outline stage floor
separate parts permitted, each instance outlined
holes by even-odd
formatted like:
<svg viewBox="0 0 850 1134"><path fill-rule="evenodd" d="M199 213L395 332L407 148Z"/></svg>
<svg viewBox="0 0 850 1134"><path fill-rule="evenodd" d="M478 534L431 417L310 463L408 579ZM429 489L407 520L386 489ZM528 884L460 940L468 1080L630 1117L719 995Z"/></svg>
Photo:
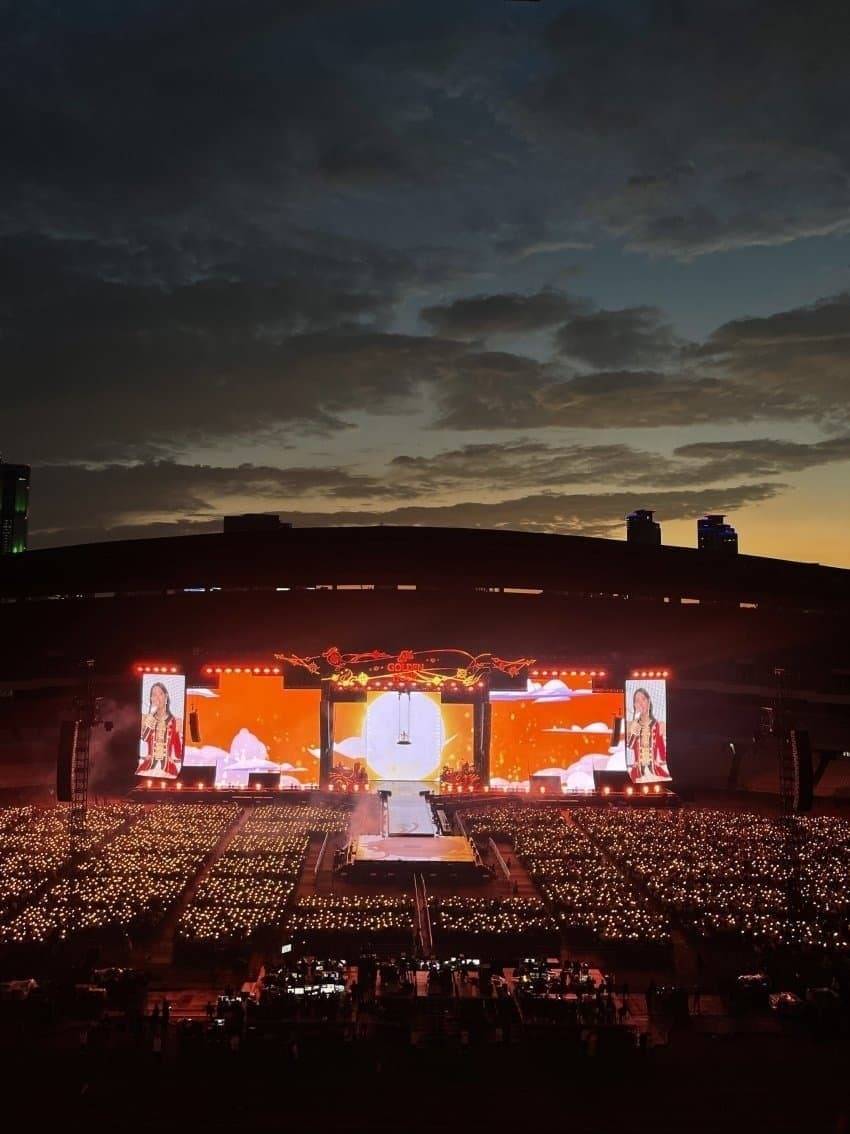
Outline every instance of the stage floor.
<svg viewBox="0 0 850 1134"><path fill-rule="evenodd" d="M454 836L444 837L407 835L384 837L377 835L361 835L357 841L354 864L374 863L425 864L443 863L472 865L474 861L472 850L466 839Z"/></svg>

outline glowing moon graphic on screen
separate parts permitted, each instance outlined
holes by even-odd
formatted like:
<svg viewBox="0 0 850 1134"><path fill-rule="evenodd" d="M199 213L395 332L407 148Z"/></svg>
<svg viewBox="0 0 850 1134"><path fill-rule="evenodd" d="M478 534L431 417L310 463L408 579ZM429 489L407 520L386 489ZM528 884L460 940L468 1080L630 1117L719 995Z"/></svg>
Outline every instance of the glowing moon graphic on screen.
<svg viewBox="0 0 850 1134"><path fill-rule="evenodd" d="M410 693L409 727L406 706L403 710L403 722L409 733L409 744L399 745L400 719L399 694L389 692L378 695L368 704L364 729L367 761L370 774L379 779L392 780L421 780L435 778L439 774L441 753L445 742L445 736L440 703L432 694Z"/></svg>

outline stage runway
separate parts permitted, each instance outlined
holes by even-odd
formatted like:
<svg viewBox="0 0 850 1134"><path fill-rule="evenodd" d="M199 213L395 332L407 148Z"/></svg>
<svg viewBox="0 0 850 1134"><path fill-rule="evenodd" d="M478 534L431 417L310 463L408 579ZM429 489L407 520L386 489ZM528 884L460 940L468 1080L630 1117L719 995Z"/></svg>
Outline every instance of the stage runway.
<svg viewBox="0 0 850 1134"><path fill-rule="evenodd" d="M378 790L386 790L391 793L388 799L388 833L392 836L434 836L436 832L429 802L420 793L433 790L435 786L432 782L422 781L380 781L377 785Z"/></svg>

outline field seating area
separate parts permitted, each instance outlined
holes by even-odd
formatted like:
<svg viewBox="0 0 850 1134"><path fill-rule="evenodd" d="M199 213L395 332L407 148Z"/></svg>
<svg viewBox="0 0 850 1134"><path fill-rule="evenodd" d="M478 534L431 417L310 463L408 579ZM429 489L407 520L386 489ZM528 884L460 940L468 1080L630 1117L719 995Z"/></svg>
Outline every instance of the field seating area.
<svg viewBox="0 0 850 1134"><path fill-rule="evenodd" d="M82 859L73 878L59 877L34 901L0 924L0 942L36 943L65 938L78 930L112 930L126 935L151 928L175 902L239 811L235 803L164 805L148 808L137 805L114 805L89 809ZM39 821L44 829L31 834L33 845L47 842L50 859L58 867L67 864L61 853L68 843L67 811L44 812ZM126 822L128 828L110 838Z"/></svg>
<svg viewBox="0 0 850 1134"><path fill-rule="evenodd" d="M434 928L438 931L478 935L515 936L520 937L556 932L556 922L543 901L534 898L518 897L489 898L485 897L449 896L429 899Z"/></svg>
<svg viewBox="0 0 850 1134"><path fill-rule="evenodd" d="M795 819L796 837L777 819L744 812L689 808L669 811L582 808L573 812L574 822L624 871L635 878L689 929L704 939L733 937L764 946L800 945L819 950L846 950L850 945L850 821L825 816ZM789 909L789 884L796 846L799 863L797 875L799 898L795 917Z"/></svg>
<svg viewBox="0 0 850 1134"><path fill-rule="evenodd" d="M343 894L331 896L307 896L300 899L288 919L287 926L291 934L321 933L362 934L372 937L413 933L414 904L412 897L380 894L358 895Z"/></svg>
<svg viewBox="0 0 850 1134"><path fill-rule="evenodd" d="M261 805L252 808L232 841L204 879L178 922L177 937L181 944L218 944L236 947L245 942L259 929L280 926L295 889L308 850L310 834L327 834L347 830L349 814L344 808L300 804L287 806Z"/></svg>
<svg viewBox="0 0 850 1134"><path fill-rule="evenodd" d="M46 808L29 806L0 808L0 940L16 940L29 932L18 918L21 910L32 898L50 884L58 882L61 873L68 865L72 850L71 835L69 828L70 808L61 806ZM73 850L85 854L103 845L126 823L142 814L141 808L131 804L116 804L92 809L85 832L76 836ZM32 922L33 929L44 918Z"/></svg>
<svg viewBox="0 0 850 1134"><path fill-rule="evenodd" d="M609 863L581 830L567 823L558 810L542 810L519 804L468 810L461 814L469 835L508 839L563 929L588 931L602 942L626 942L662 944L669 940L670 926L665 917L647 906L646 900L624 877L621 871Z"/></svg>

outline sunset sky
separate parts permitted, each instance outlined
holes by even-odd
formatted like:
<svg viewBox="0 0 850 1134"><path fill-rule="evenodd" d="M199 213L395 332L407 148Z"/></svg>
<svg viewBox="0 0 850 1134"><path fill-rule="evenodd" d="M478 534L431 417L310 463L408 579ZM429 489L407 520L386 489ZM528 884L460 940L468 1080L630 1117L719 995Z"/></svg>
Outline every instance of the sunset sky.
<svg viewBox="0 0 850 1134"><path fill-rule="evenodd" d="M539 0L300 0L78 3L9 5L0 15L3 158L0 168L0 453L33 466L31 546L219 529L224 513L273 510L299 524L382 522L515 528L622 537L626 511L654 507L667 543L694 546L697 515L724 511L739 529L741 551L849 566L850 354L850 7L821 0Z"/></svg>

